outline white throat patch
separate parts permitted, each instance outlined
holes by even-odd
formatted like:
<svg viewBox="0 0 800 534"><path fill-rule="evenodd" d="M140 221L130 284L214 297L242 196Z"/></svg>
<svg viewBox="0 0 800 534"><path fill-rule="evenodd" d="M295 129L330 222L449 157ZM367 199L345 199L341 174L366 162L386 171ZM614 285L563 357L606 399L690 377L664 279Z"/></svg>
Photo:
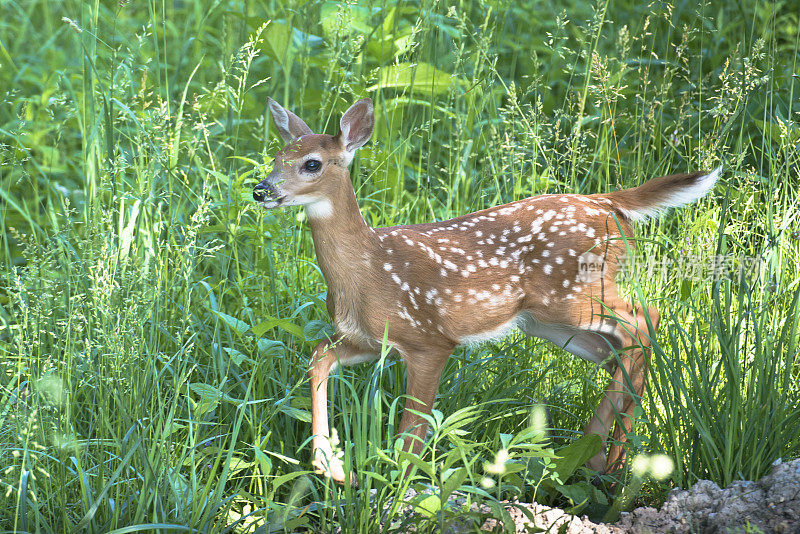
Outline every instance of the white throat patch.
<svg viewBox="0 0 800 534"><path fill-rule="evenodd" d="M306 214L309 219L325 219L330 217L333 212L333 207L329 199L320 199L311 202L304 205Z"/></svg>

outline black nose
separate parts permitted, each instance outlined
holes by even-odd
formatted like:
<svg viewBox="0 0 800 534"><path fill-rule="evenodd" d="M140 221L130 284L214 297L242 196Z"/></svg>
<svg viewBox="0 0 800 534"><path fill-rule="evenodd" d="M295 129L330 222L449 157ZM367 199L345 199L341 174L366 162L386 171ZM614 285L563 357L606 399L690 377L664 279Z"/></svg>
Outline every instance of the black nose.
<svg viewBox="0 0 800 534"><path fill-rule="evenodd" d="M259 201L263 201L267 199L268 193L268 186L262 183L258 183L254 188L253 192L253 196L254 200Z"/></svg>

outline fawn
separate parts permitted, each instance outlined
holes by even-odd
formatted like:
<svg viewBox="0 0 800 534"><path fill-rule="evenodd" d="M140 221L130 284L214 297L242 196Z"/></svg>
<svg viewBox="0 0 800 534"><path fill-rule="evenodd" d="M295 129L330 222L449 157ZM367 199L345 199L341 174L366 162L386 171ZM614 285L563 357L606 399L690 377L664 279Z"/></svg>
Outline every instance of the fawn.
<svg viewBox="0 0 800 534"><path fill-rule="evenodd" d="M602 365L613 377L584 433L600 434L605 448L589 461L589 467L602 472L624 462L623 442L633 423L634 408L646 385L649 346L660 319L657 310L624 301L618 296L615 278L632 236L631 223L701 198L714 186L721 170L657 177L635 188L593 195L553 194L532 197L439 222L379 228L369 227L360 212L347 168L357 150L369 140L375 123L371 99L359 100L342 115L337 136L316 134L297 116L269 98L268 103L280 136L288 145L276 155L272 172L254 188L253 196L264 208L304 205L318 261L328 287L326 308L336 327L335 337L316 346L309 364L311 392L314 467L341 484L345 479L342 461L331 450L327 402L327 379L338 364L349 365L377 359L386 327L391 348L406 363L408 396L400 427L405 449L419 453L426 430L423 418L413 412L430 413L445 362L457 346L500 339L513 329L553 342L573 354ZM605 451L611 427L617 421L611 446ZM598 269L584 268L594 260Z"/></svg>

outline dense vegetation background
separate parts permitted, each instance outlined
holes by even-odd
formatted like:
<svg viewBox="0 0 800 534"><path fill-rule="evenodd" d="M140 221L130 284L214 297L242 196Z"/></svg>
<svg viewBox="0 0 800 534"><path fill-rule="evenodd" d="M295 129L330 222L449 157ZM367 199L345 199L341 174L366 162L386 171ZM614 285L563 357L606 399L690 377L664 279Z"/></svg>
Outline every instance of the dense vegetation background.
<svg viewBox="0 0 800 534"><path fill-rule="evenodd" d="M800 456L800 366L797 362L798 218L800 7L795 1L710 2L609 0L596 2L387 0L258 2L248 1L56 2L0 0L0 500L0 527L21 532L126 532L182 526L211 532L327 530L340 523L347 532L375 532L383 506L392 521L408 486L434 488L414 501L419 529L450 522L454 513L441 504L457 488L501 514L495 500L516 496L609 517L635 501L657 503L667 488L709 478L721 484L762 475L776 458ZM352 176L365 218L373 225L431 221L544 192L599 192L636 185L655 175L725 166L722 181L706 200L640 228L639 251L657 267L629 280L630 295L657 305L663 317L652 360L652 380L630 443L630 456L664 453L675 463L672 472L624 471L591 483L593 475L581 467L579 432L597 403L608 376L549 344L516 336L503 343L457 352L445 370L433 422L434 435L411 480L398 477L403 456L391 443L404 388L404 366L392 361L342 371L333 382L333 420L360 487L336 488L310 471L309 393L304 369L313 344L330 332L322 284L302 211L263 212L252 203L251 191L281 144L265 109L271 95L320 132L335 133L339 116L355 100L369 95L376 104L377 131L353 164ZM709 270L690 273L676 265L723 256L753 258L755 268L716 280Z"/></svg>

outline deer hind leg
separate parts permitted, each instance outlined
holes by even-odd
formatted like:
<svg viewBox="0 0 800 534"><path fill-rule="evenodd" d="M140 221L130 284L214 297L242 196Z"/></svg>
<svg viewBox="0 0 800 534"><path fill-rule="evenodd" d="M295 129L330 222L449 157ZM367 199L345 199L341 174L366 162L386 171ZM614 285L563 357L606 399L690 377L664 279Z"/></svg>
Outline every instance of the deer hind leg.
<svg viewBox="0 0 800 534"><path fill-rule="evenodd" d="M604 448L588 462L590 468L603 472L618 467L624 460L624 450L621 446L632 426L635 407L642 395L646 381L650 341L643 307L615 299L606 303L601 318L597 313L589 324L546 324L530 319L523 324L525 334L550 340L567 351L603 366L613 376L595 413L584 430L584 434L598 434L603 438ZM614 435L614 441L606 456L606 444L618 415L620 417ZM654 330L658 323L658 312L653 308L647 308ZM620 352L620 366L614 356L616 351Z"/></svg>
<svg viewBox="0 0 800 534"><path fill-rule="evenodd" d="M331 433L328 421L327 386L329 376L339 362L344 365L350 365L376 359L378 355L371 351L363 349L343 339L339 339L332 341L325 341L318 344L313 352L310 362L308 372L311 389L312 419L312 430L313 434L312 443L312 462L317 471L341 484L345 482L345 476L343 464L340 458L335 455L331 442ZM351 476L351 481L356 480Z"/></svg>
<svg viewBox="0 0 800 534"><path fill-rule="evenodd" d="M605 444L612 426L615 426L612 442L606 453L602 451L589 461L589 466L597 471L608 472L621 468L625 459L625 450L623 445L633 425L635 408L641 400L646 385L651 342L645 312L649 317L655 333L659 320L659 314L655 308L650 307L646 310L638 305L632 305L619 301L611 306L608 314L617 318L617 323L606 337L616 339L615 347L623 349L619 352L619 361L611 359L607 368L612 373L612 378L599 404L595 415L586 426L584 433L596 433L602 436Z"/></svg>

